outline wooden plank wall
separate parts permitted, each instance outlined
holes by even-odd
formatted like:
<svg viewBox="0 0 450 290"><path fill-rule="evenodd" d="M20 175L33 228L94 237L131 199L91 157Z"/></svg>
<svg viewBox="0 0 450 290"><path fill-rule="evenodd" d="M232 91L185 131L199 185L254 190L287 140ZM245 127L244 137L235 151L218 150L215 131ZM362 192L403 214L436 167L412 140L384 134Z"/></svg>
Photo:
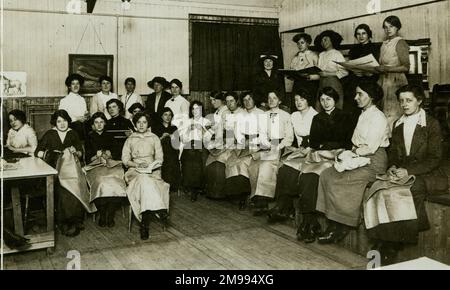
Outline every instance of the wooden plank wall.
<svg viewBox="0 0 450 290"><path fill-rule="evenodd" d="M367 7L369 3L380 3L379 8L383 11L405 7L434 1L430 0L397 0L395 1L385 0L310 0L306 1L292 0L284 0L280 12L280 31L284 32L295 29L326 23L332 21L365 15L369 14Z"/></svg>
<svg viewBox="0 0 450 290"><path fill-rule="evenodd" d="M305 32L309 33L313 38L322 31L328 29L332 29L340 33L344 39L343 43L350 44L355 42L353 35L355 27L363 22L367 24L373 29L373 40L378 42L383 40L384 34L382 27L382 22L384 18L390 15L397 15L401 19L403 26L401 30L401 34L404 38L412 40L426 38L430 38L432 43L429 57L430 75L429 80L431 89L434 84L439 84L450 83L450 1L443 1L397 10L396 11L361 17L353 19L341 21L329 24L319 25L305 28ZM293 33L283 34L283 49L284 57L288 63L296 52L295 44L291 40ZM283 13L281 13L280 22L284 22L283 18ZM346 6L347 1L341 1L342 5Z"/></svg>

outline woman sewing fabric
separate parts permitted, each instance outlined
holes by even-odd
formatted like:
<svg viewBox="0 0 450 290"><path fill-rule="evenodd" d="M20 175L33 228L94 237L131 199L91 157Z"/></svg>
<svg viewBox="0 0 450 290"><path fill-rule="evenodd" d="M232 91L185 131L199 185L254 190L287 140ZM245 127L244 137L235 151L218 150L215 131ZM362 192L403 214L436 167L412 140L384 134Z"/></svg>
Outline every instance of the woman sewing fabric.
<svg viewBox="0 0 450 290"><path fill-rule="evenodd" d="M162 180L160 167L163 162L163 152L160 140L156 135L151 132L149 125L151 120L149 116L143 113L138 113L133 119L136 129L126 141L123 148L122 155L122 162L128 169L125 175L125 180L128 185L127 190L127 194L131 207L136 218L141 221L140 234L142 240L147 240L149 237L149 226L151 217L154 215L158 217L165 228L168 224L169 196L170 185L166 183Z"/></svg>
<svg viewBox="0 0 450 290"><path fill-rule="evenodd" d="M81 165L78 159L82 157L82 147L77 133L68 127L71 122L71 118L65 110L58 110L52 115L50 123L55 127L47 131L39 142L35 152L36 156L43 159L51 166L58 170L58 181L56 187L56 202L57 220L61 233L70 237L77 236L83 228L83 221L85 212L84 208L89 212L94 212L96 207L90 204L90 198L86 182L81 170ZM77 183L73 183L72 180L77 180Z"/></svg>
<svg viewBox="0 0 450 290"><path fill-rule="evenodd" d="M171 109L166 107L160 113L159 124L155 126L156 127L151 130L160 138L164 155L164 159L161 170L162 178L164 181L170 184L170 192L178 192L181 184L181 173L179 157L179 141L179 134L176 126L172 125L173 113Z"/></svg>
<svg viewBox="0 0 450 290"><path fill-rule="evenodd" d="M115 224L114 217L117 210L126 197L126 185L124 181L124 171L120 162L113 162L121 159L121 150L115 145L116 141L111 133L105 132L105 127L107 120L105 115L101 112L97 112L92 116L91 121L93 130L88 134L85 145L86 155L86 161L91 169L86 170L86 178L90 188L90 201L94 202L99 212L99 218L98 223L100 227L113 227Z"/></svg>
<svg viewBox="0 0 450 290"><path fill-rule="evenodd" d="M424 201L427 194L438 194L447 193L448 183L446 176L439 167L442 159L442 138L440 126L437 120L427 114L421 107L425 98L424 90L417 86L408 85L401 88L397 91L398 100L403 111L401 118L395 122L392 134L392 143L388 152L388 166L387 175L395 180L402 179L409 176L414 175L416 179L410 189L414 205L410 210L415 211L417 218L380 224L368 230L368 235L375 243L374 249L381 251L383 264L388 264L393 262L399 250L406 244L417 244L419 232L429 229L429 224L425 208ZM405 196L401 199L397 199L393 206L397 208L405 208Z"/></svg>
<svg viewBox="0 0 450 290"><path fill-rule="evenodd" d="M375 103L381 100L383 96L382 90L377 84L369 82L358 83L355 99L362 111L352 137L353 148L351 152L346 151L337 158L342 161L346 155L352 154L344 160L351 160L351 164L347 163L343 170L337 171L336 165L322 172L319 179L318 193L316 210L325 214L329 221L328 229L318 239L319 243L333 243L342 240L348 233L351 228L358 226L360 219L360 214L364 191L367 185L375 180L376 175L386 171L387 163L386 149L389 145L389 127L385 115L376 107ZM369 164L363 165L360 161L365 161Z"/></svg>
<svg viewBox="0 0 450 290"><path fill-rule="evenodd" d="M183 144L183 149L181 157L183 184L185 190L189 191L193 202L197 200L198 195L204 191L205 183L205 164L208 153L203 143L213 134L209 131L211 127L211 122L207 119L203 117L203 104L198 101L193 101L189 108L189 120L180 130L180 137Z"/></svg>

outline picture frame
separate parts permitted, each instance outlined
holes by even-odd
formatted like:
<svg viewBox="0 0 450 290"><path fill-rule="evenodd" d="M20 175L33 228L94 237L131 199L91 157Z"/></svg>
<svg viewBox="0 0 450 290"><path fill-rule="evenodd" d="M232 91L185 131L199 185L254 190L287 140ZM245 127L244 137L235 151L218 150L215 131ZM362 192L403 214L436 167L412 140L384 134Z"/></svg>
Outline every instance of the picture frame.
<svg viewBox="0 0 450 290"><path fill-rule="evenodd" d="M69 54L69 74L76 73L82 75L85 79L84 84L80 91L81 94L86 95L93 95L99 92L101 89L100 83L98 81L99 77L105 75L113 78L113 69L114 55L102 55L80 54Z"/></svg>
<svg viewBox="0 0 450 290"><path fill-rule="evenodd" d="M0 77L2 80L2 97L27 97L27 73L25 72L9 71L5 71L0 73Z"/></svg>

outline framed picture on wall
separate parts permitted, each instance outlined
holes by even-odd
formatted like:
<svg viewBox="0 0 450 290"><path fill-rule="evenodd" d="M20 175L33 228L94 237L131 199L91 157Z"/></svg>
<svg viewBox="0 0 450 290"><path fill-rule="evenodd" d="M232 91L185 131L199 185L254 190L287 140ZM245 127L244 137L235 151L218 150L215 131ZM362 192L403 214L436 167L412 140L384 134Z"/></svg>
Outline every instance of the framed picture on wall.
<svg viewBox="0 0 450 290"><path fill-rule="evenodd" d="M98 80L100 76L106 75L113 78L113 67L114 55L100 55L78 54L69 54L69 74L73 73L77 73L81 75L85 78L85 83L81 89L81 93L88 95L98 93L101 89L100 85Z"/></svg>
<svg viewBox="0 0 450 290"><path fill-rule="evenodd" d="M5 71L1 73L0 74L3 81L2 83L3 85L2 89L3 91L3 96L8 97L25 97L26 95L26 84L27 76L26 72L14 72L12 71L10 72Z"/></svg>

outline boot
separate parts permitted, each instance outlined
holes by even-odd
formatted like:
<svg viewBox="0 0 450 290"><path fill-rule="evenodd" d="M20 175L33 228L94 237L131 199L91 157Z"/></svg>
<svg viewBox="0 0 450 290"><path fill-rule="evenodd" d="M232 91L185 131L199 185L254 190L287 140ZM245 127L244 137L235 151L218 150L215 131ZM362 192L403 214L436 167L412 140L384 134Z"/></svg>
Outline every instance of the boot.
<svg viewBox="0 0 450 290"><path fill-rule="evenodd" d="M151 212L147 211L142 214L142 220L140 228L140 236L142 240L148 240L149 238L149 229L150 217L150 213Z"/></svg>
<svg viewBox="0 0 450 290"><path fill-rule="evenodd" d="M107 215L106 206L104 205L99 208L99 216L98 225L101 227L106 227L107 223Z"/></svg>
<svg viewBox="0 0 450 290"><path fill-rule="evenodd" d="M163 231L167 231L166 230L168 226L168 222L169 214L168 215L167 210L163 209L165 210L159 210L158 213L163 230Z"/></svg>
<svg viewBox="0 0 450 290"><path fill-rule="evenodd" d="M106 214L106 225L110 228L114 227L115 225L114 216L115 218L115 204L108 204Z"/></svg>
<svg viewBox="0 0 450 290"><path fill-rule="evenodd" d="M4 230L4 241L7 246L12 249L24 249L28 248L32 245L30 244L29 243L29 239L23 237L16 234L5 227Z"/></svg>
<svg viewBox="0 0 450 290"><path fill-rule="evenodd" d="M288 218L288 216L281 213L281 211L279 208L275 207L276 208L271 209L268 214L268 223L276 223L286 221Z"/></svg>

